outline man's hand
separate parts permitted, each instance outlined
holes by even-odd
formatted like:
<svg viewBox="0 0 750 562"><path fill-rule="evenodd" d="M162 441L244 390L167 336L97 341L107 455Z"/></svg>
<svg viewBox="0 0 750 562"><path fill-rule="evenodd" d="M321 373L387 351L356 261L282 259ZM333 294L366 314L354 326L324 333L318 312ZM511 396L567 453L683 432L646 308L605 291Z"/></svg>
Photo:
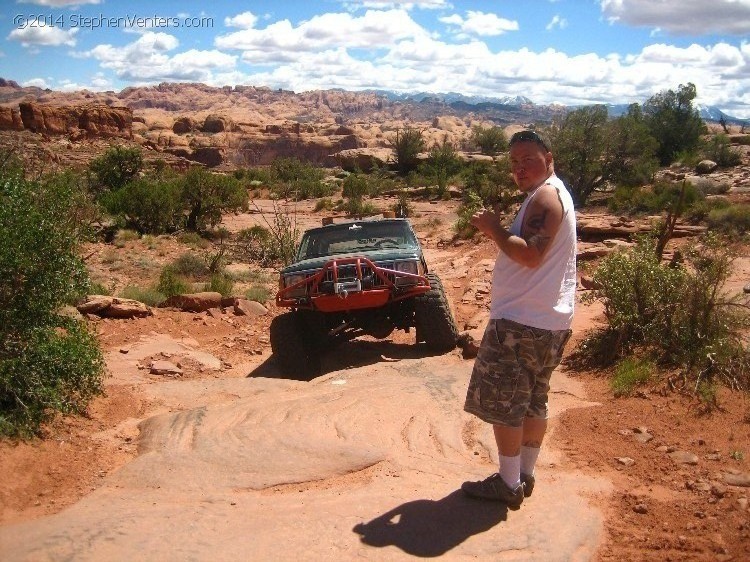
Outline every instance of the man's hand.
<svg viewBox="0 0 750 562"><path fill-rule="evenodd" d="M498 227L500 227L500 218L496 212L488 209L484 209L473 214L470 220L470 223L481 232L491 238L495 239Z"/></svg>

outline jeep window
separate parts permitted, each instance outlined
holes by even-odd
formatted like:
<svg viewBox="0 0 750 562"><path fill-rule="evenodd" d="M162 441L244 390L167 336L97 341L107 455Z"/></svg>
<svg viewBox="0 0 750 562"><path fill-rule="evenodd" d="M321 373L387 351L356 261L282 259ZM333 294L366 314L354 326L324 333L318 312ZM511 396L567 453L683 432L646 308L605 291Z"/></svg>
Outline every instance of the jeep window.
<svg viewBox="0 0 750 562"><path fill-rule="evenodd" d="M407 222L365 222L331 226L313 230L308 232L303 236L298 253L297 260L301 260L330 255L352 253L352 252L395 249L414 250L418 249L418 243Z"/></svg>

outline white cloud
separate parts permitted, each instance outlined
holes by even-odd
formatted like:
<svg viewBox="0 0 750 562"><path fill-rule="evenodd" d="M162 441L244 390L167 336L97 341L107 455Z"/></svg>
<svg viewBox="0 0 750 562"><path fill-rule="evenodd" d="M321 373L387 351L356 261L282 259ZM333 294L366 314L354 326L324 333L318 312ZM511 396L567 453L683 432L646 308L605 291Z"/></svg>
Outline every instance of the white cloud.
<svg viewBox="0 0 750 562"><path fill-rule="evenodd" d="M249 11L247 11L232 17L226 17L223 24L227 27L233 27L243 29L253 29L258 20L258 16Z"/></svg>
<svg viewBox="0 0 750 562"><path fill-rule="evenodd" d="M18 0L19 3L26 3L57 8L64 7L72 7L91 4L99 4L103 0Z"/></svg>
<svg viewBox="0 0 750 562"><path fill-rule="evenodd" d="M39 22L38 26L15 29L7 36L7 40L18 41L25 47L38 46L75 46L76 42L75 36L79 30L78 28L73 28L67 31L56 27L43 24L43 22Z"/></svg>
<svg viewBox="0 0 750 562"><path fill-rule="evenodd" d="M550 31L556 28L563 29L567 27L568 23L566 19L558 15L555 15L550 22L546 25L545 30Z"/></svg>
<svg viewBox="0 0 750 562"><path fill-rule="evenodd" d="M21 86L26 87L36 87L44 89L50 88L49 83L45 79L41 78L34 78L21 83Z"/></svg>
<svg viewBox="0 0 750 562"><path fill-rule="evenodd" d="M663 0L659 1L649 0L599 0L602 13L612 22L619 22L628 25L660 28L670 33L680 35L702 35L716 32L726 34L745 35L750 33L750 0Z"/></svg>
<svg viewBox="0 0 750 562"><path fill-rule="evenodd" d="M231 71L236 65L237 57L216 50L202 51L192 49L169 56L168 52L178 48L179 42L175 37L165 33L148 31L131 44L116 47L108 44L99 45L87 52L77 55L98 60L102 68L114 71L118 78L139 83L143 83L174 80L207 81L213 80L213 71Z"/></svg>
<svg viewBox="0 0 750 562"><path fill-rule="evenodd" d="M329 13L316 16L294 27L289 20L282 20L271 24L263 29L247 29L219 36L215 40L215 45L222 49L237 49L244 50L243 59L250 62L288 61L291 56L304 52L317 52L338 47L361 48L388 48L400 40L426 36L430 34L412 19L405 10L392 10L388 11L368 11L359 18L347 13Z"/></svg>
<svg viewBox="0 0 750 562"><path fill-rule="evenodd" d="M463 33L481 36L497 36L509 31L517 31L519 28L518 22L499 17L495 14L476 11L468 11L465 18L457 14L445 17L439 18L441 22L458 27Z"/></svg>
<svg viewBox="0 0 750 562"><path fill-rule="evenodd" d="M450 8L451 4L446 0L340 0L346 9L354 11L358 9L365 8L386 9L401 8L407 10L411 10L416 7L424 9L443 9Z"/></svg>

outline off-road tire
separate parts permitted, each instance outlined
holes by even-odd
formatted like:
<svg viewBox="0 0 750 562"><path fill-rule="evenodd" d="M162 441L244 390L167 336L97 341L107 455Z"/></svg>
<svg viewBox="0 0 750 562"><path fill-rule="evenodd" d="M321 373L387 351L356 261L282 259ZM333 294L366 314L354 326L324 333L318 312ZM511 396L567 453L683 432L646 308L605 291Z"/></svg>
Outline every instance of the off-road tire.
<svg viewBox="0 0 750 562"><path fill-rule="evenodd" d="M427 277L431 287L430 291L415 297L415 322L417 342L424 342L430 349L440 352L449 352L457 346L458 330L449 306L441 280L436 274L428 273Z"/></svg>
<svg viewBox="0 0 750 562"><path fill-rule="evenodd" d="M270 341L273 354L284 375L299 380L309 380L320 374L320 354L322 350L316 346L317 334L312 333L303 313L296 311L291 311L277 316L272 320L270 328Z"/></svg>

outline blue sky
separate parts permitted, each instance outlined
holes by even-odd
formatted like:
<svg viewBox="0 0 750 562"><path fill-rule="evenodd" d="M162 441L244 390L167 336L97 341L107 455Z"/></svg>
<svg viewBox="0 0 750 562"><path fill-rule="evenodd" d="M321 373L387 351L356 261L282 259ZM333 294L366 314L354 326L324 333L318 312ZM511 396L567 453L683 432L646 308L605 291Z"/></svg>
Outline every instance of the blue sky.
<svg viewBox="0 0 750 562"><path fill-rule="evenodd" d="M160 0L2 0L0 14L0 76L22 83L60 90L120 90L126 87L178 81L203 82L214 86L246 84L299 91L333 88L355 90L376 88L405 92L452 92L493 97L525 95L538 104L639 103L656 93L691 81L697 86L699 102L717 106L735 117L750 118L750 0L410 0L315 0L237 1L225 0L168 2Z"/></svg>

